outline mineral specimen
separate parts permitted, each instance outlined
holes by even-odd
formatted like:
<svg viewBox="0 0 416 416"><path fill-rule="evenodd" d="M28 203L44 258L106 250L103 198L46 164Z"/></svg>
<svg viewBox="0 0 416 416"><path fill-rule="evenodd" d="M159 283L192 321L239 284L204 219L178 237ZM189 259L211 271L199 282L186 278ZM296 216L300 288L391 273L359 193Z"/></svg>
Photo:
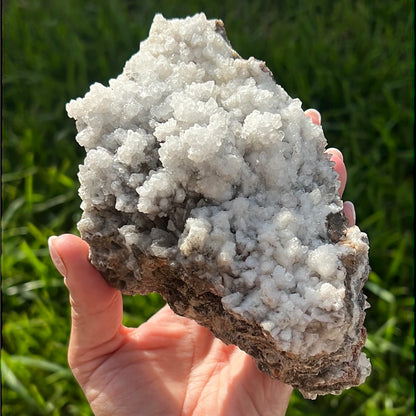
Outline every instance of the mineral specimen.
<svg viewBox="0 0 416 416"><path fill-rule="evenodd" d="M357 226L347 227L338 193L339 181L325 150L326 142L322 129L305 116L300 99L293 99L277 84L265 63L254 58L242 59L230 46L221 20L208 20L203 13L188 18L167 20L159 14L155 16L148 39L142 42L139 51L127 62L121 75L109 81L109 87L94 83L84 98L71 101L67 106L68 115L76 120L78 143L86 149L86 158L79 171L83 215L78 225L81 235L90 245L90 260L109 283L127 294L159 292L176 313L193 319L205 326L226 343L235 344L252 356L262 371L298 389L309 399L327 393L337 394L364 381L370 372L370 364L362 350L367 335L363 324L367 303L362 292L369 270L367 237Z"/></svg>

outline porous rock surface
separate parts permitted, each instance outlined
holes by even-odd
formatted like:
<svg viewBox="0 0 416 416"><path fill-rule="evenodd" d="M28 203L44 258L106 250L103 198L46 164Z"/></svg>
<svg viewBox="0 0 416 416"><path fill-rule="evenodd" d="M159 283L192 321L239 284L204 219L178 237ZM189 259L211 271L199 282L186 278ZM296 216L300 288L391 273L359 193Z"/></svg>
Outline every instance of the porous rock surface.
<svg viewBox="0 0 416 416"><path fill-rule="evenodd" d="M121 75L109 81L108 88L96 82L85 96L67 104L68 115L76 120L78 143L86 149L86 158L79 170L83 215L78 225L81 235L90 245L91 262L111 284L127 294L159 292L176 313L190 318L207 327L224 342L234 344L251 355L262 371L298 389L309 399L327 393L337 394L350 387L361 384L370 372L370 364L362 350L367 335L363 323L367 305L362 290L369 273L367 236L356 226L347 227L338 192L339 180L325 151L326 141L322 129L305 116L299 99L293 99L277 84L265 63L253 58L243 59L231 48L221 21L207 19L203 13L188 18L167 20L161 15L155 16L148 39L142 42L139 51L128 60Z"/></svg>

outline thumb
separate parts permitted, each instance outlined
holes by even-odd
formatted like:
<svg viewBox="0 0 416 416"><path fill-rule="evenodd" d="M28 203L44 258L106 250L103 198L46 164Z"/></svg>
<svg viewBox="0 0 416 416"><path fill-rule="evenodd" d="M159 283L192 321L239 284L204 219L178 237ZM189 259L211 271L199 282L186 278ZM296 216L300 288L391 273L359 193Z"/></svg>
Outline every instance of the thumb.
<svg viewBox="0 0 416 416"><path fill-rule="evenodd" d="M50 237L48 242L51 258L59 272L64 276L64 280L70 294L72 323L70 345L68 354L71 367L80 365L80 361L90 360L111 352L119 346L121 336L123 309L121 292L107 284L100 274L91 264L88 259L89 249L88 244L75 235L66 234L58 237Z"/></svg>

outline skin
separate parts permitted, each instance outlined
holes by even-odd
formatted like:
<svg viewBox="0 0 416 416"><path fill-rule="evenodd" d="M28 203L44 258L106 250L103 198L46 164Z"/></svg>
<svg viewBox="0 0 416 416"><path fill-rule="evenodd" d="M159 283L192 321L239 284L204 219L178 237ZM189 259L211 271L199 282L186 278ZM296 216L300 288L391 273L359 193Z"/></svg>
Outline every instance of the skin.
<svg viewBox="0 0 416 416"><path fill-rule="evenodd" d="M128 328L122 324L123 306L121 293L108 285L88 260L89 246L77 236L67 234L49 238L50 255L57 269L63 276L70 295L72 323L68 355L69 365L96 416L167 415L247 415L276 416L285 415L292 391L291 387L269 377L259 371L251 357L233 345L227 345L215 338L209 330L188 319L175 315L167 305L138 328ZM341 183L339 191L341 196L346 184L347 176L341 152L336 149L328 149ZM344 203L344 211L352 226L355 222L354 206L350 203ZM312 109L305 112L315 124L320 124L320 114Z"/></svg>

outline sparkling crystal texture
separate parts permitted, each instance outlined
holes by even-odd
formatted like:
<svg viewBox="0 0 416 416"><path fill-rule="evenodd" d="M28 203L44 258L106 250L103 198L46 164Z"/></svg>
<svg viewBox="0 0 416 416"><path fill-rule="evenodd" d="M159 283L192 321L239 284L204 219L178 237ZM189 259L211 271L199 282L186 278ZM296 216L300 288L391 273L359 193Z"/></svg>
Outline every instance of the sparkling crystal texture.
<svg viewBox="0 0 416 416"><path fill-rule="evenodd" d="M86 149L86 158L79 171L83 215L78 225L81 235L90 245L90 260L109 283L127 294L160 292L176 313L189 317L206 326L224 342L234 344L253 356L262 371L299 389L307 399L329 393L338 394L347 388L361 384L370 373L370 362L361 351L367 335L363 325L367 304L362 290L369 273L367 236L356 226L348 227L338 192L339 182L332 163L324 152L327 144L322 128L305 115L300 99L292 98L277 83L265 63L254 58L243 59L231 47L221 20L208 20L203 13L183 19L166 19L160 15L155 16L148 38L141 43L139 51L128 60L121 75L109 81L109 87L94 83L86 95L67 104L68 115L76 120L78 143Z"/></svg>

